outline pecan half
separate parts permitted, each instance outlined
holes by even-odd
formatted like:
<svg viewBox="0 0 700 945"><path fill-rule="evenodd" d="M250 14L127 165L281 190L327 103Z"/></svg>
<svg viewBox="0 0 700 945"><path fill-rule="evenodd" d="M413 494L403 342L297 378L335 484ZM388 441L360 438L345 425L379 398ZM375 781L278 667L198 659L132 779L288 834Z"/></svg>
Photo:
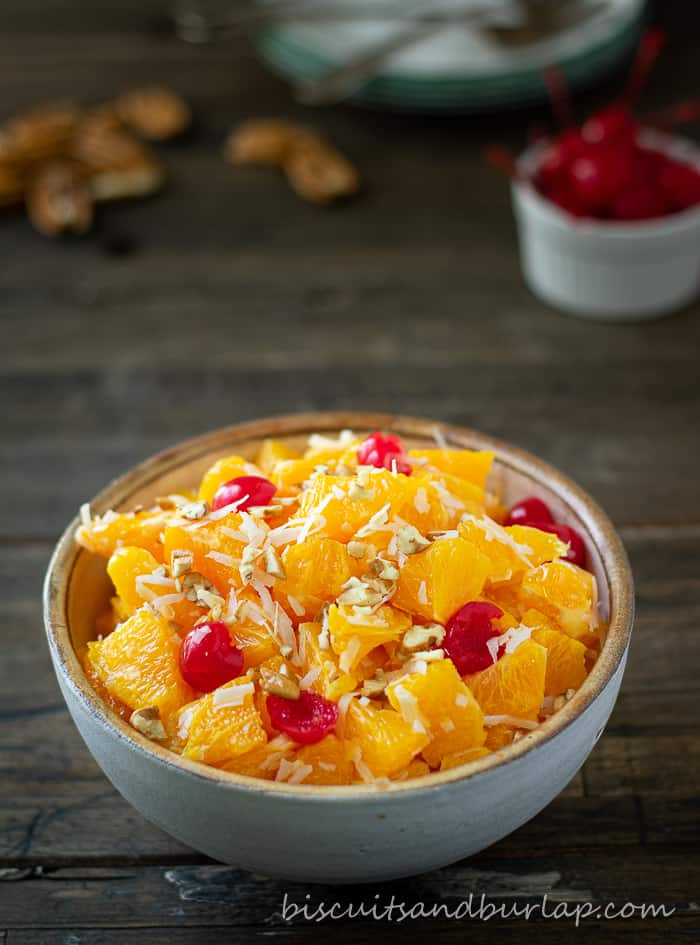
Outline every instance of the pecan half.
<svg viewBox="0 0 700 945"><path fill-rule="evenodd" d="M319 139L314 133L300 125L278 119L254 119L243 123L233 130L226 139L223 151L225 159L230 163L270 166L283 166L296 142L305 137Z"/></svg>
<svg viewBox="0 0 700 945"><path fill-rule="evenodd" d="M71 144L70 154L84 166L89 177L94 198L99 201L149 195L159 189L164 179L164 172L161 164L149 148L127 131L113 128L98 122L89 122L79 128Z"/></svg>
<svg viewBox="0 0 700 945"><path fill-rule="evenodd" d="M72 104L56 103L42 106L18 115L8 121L0 131L0 160L24 165L47 161L62 155L70 138L78 124L81 116L80 110Z"/></svg>
<svg viewBox="0 0 700 945"><path fill-rule="evenodd" d="M178 95L168 88L156 86L133 89L121 95L115 101L115 112L123 122L140 135L148 140L159 141L173 138L187 130L191 123L191 113L189 105Z"/></svg>
<svg viewBox="0 0 700 945"><path fill-rule="evenodd" d="M42 167L32 182L27 195L27 207L30 220L37 230L47 236L53 237L65 232L83 233L89 229L93 218L93 201L89 185L81 171L74 163L63 161L56 161Z"/></svg>
<svg viewBox="0 0 700 945"><path fill-rule="evenodd" d="M327 204L355 193L360 189L360 179L357 170L342 154L330 145L318 139L304 139L296 142L285 162L284 167L290 184L299 195L308 201L319 204Z"/></svg>

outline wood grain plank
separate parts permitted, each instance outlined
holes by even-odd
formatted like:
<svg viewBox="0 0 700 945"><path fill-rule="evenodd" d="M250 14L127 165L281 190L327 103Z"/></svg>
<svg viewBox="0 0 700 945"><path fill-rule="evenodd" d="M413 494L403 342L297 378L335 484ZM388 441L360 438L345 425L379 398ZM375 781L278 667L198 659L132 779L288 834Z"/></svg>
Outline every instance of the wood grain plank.
<svg viewBox="0 0 700 945"><path fill-rule="evenodd" d="M624 847L616 853L625 870L612 869L609 851L568 852L497 861L484 854L430 875L374 887L312 887L268 879L223 866L137 867L130 869L103 869L77 868L30 874L23 880L2 886L4 927L9 928L57 927L72 930L78 913L82 927L140 927L146 922L154 927L222 926L231 928L263 925L271 932L282 926L281 913L285 892L292 903L351 902L388 901L392 893L399 902L455 905L470 894L520 903L540 901L545 893L551 902L602 904L606 902L662 903L675 909L678 918L686 917L688 924L699 921L688 857L674 852L653 853L638 847ZM132 904L140 904L136 914Z"/></svg>
<svg viewBox="0 0 700 945"><path fill-rule="evenodd" d="M452 945L465 942L465 936L472 945L502 945L504 935L517 934L517 940L525 945L559 945L573 923L553 922L549 925L492 919L487 923L476 920L447 922L411 922L410 926L375 925L370 928L332 922L304 926L295 923L288 927L236 928L235 936L236 945L257 945L261 940L278 942L282 945L296 945L311 938L319 945L357 945L358 935L390 945L405 945L408 934L420 940L437 940ZM209 925L184 929L146 927L125 929L113 928L92 929L78 928L75 932L56 929L10 930L6 945L37 945L37 934L41 935L41 945L206 945L231 945L231 929ZM575 942L581 945L622 945L696 945L698 926L693 918L673 917L665 920L651 920L645 928L629 921L584 923L577 928Z"/></svg>
<svg viewBox="0 0 700 945"><path fill-rule="evenodd" d="M698 447L687 436L700 408L700 390L689 367L671 363L660 366L657 380L648 379L650 393L644 402L634 392L641 373L635 364L619 365L612 373L603 398L591 400L588 381L573 377L570 364L544 370L540 365L523 366L512 375L481 363L413 369L386 363L370 371L325 365L314 370L202 369L168 371L161 368L76 372L68 376L13 374L0 377L0 396L16 407L6 419L0 454L5 465L5 487L0 495L0 534L51 537L62 528L81 503L121 471L160 448L209 428L286 410L341 409L378 409L429 416L479 428L524 446L571 474L605 506L619 525L645 521L685 524L698 506ZM655 455L664 458L665 477L649 459L652 441ZM609 425L609 398L615 399L615 424ZM673 490L667 489L668 476L676 483ZM48 483L43 474L46 469L53 470Z"/></svg>

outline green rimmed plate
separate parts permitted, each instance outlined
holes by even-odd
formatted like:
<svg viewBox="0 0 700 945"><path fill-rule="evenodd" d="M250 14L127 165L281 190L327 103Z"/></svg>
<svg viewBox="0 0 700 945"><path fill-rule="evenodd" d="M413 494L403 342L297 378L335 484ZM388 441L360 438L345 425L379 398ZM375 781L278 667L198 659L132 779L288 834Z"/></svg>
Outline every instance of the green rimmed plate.
<svg viewBox="0 0 700 945"><path fill-rule="evenodd" d="M582 25L524 49L513 50L495 46L474 30L461 25L443 29L391 58L385 71L375 77L350 100L358 103L399 110L430 111L480 111L538 102L547 96L542 77L542 68L555 62L563 69L571 86L582 86L612 68L631 51L637 42L644 22L645 0L609 0L609 9ZM284 23L266 30L259 38L258 47L261 56L276 72L295 82L317 78L395 29L395 24L305 24Z"/></svg>

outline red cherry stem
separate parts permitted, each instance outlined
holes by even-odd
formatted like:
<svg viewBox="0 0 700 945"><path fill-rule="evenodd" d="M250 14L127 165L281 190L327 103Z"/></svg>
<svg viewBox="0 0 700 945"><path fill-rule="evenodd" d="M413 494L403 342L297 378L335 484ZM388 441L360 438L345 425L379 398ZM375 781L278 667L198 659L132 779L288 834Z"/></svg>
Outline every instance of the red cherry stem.
<svg viewBox="0 0 700 945"><path fill-rule="evenodd" d="M642 37L634 60L631 67L625 91L622 98L623 103L632 108L636 104L647 81L652 68L656 61L666 41L666 32L659 27L645 32Z"/></svg>
<svg viewBox="0 0 700 945"><path fill-rule="evenodd" d="M687 99L676 104L652 113L644 119L643 125L666 131L681 125L693 122L700 118L700 99Z"/></svg>
<svg viewBox="0 0 700 945"><path fill-rule="evenodd" d="M553 112L560 127L565 128L571 126L574 122L573 112L566 79L562 70L556 66L550 66L543 70L543 79L547 88Z"/></svg>
<svg viewBox="0 0 700 945"><path fill-rule="evenodd" d="M487 163L506 174L510 179L517 180L524 180L525 176L520 169L513 154L505 147L495 145L486 149L484 153L484 157Z"/></svg>

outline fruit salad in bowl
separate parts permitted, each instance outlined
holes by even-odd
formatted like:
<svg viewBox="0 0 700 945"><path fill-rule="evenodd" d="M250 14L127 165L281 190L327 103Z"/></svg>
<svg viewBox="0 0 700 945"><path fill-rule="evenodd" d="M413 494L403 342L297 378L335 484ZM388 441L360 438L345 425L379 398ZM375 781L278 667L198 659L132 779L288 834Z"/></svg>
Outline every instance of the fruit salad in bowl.
<svg viewBox="0 0 700 945"><path fill-rule="evenodd" d="M59 683L78 727L104 771L132 804L181 840L217 858L268 874L323 881L358 881L407 875L450 862L483 847L535 814L564 786L590 752L613 706L623 671L632 618L632 586L624 552L605 515L573 483L533 457L475 432L389 416L319 414L260 421L199 437L134 468L88 505L60 541L46 577L46 628ZM308 846L315 856L299 859L297 850Z"/></svg>
<svg viewBox="0 0 700 945"><path fill-rule="evenodd" d="M86 507L75 538L87 550L105 557L115 592L81 655L88 678L112 708L141 733L194 761L257 778L309 785L341 785L409 779L459 765L503 748L540 724L577 691L597 658L606 630L597 610L596 578L586 569L585 542L576 528L556 523L545 501L527 496L507 509L486 486L494 453L445 447L408 448L398 436L377 431L362 436L345 429L335 438L311 434L303 451L266 438L253 463L236 453L218 458L192 490L156 497L150 508L93 516Z"/></svg>

